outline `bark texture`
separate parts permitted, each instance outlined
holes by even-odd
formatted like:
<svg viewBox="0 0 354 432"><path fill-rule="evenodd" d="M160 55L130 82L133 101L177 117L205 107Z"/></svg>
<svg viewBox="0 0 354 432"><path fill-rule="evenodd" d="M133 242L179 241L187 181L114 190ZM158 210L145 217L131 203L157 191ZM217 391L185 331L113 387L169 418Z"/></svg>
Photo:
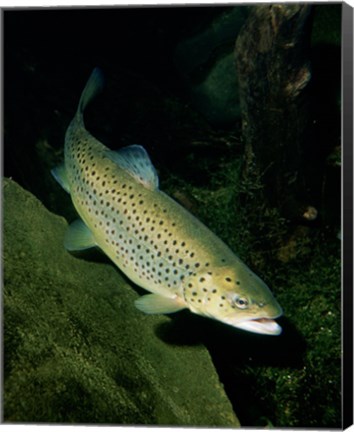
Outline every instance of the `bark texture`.
<svg viewBox="0 0 354 432"><path fill-rule="evenodd" d="M297 217L304 214L306 201L302 164L301 150L306 143L306 131L308 120L307 88L311 77L309 54L311 18L311 6L306 4L255 5L237 40L235 51L238 71L241 101L243 138L245 143L245 161L243 174L245 185L258 206L260 198L272 207L277 207L282 215L288 218Z"/></svg>

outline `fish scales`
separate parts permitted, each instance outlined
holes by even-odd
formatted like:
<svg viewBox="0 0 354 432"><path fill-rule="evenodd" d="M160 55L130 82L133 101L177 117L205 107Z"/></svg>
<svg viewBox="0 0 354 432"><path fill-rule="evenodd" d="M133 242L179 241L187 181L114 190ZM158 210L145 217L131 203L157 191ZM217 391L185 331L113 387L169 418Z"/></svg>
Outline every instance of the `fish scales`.
<svg viewBox="0 0 354 432"><path fill-rule="evenodd" d="M53 172L54 176L71 195L73 203L83 222L74 224L69 228L65 243L69 250L97 246L135 283L153 294L143 296L135 302L138 308L147 313L169 313L188 307L193 312L213 318L242 329L265 334L280 334L281 327L272 320L281 314L281 309L266 285L232 252L230 248L195 217L158 188L157 175L145 150L141 146L133 145L113 153L85 129L83 115L84 108L101 88L101 73L96 69L91 76L80 99L78 111L65 134L65 166Z"/></svg>
<svg viewBox="0 0 354 432"><path fill-rule="evenodd" d="M180 282L187 275L192 275L214 264L214 256L208 252L211 246L216 247L214 236L209 236L210 232L195 218L162 192L153 192L136 183L132 178L108 159L103 158L100 165L90 160L90 155L79 151L76 166L77 177L73 180L77 183L74 204L87 226L94 231L101 227L101 237L96 237L97 245L122 269L133 266L133 273L130 277L135 283L150 290L156 285L155 291L159 291L163 282L169 288L179 289ZM194 237L200 238L197 247L190 239ZM226 255L224 251L224 257L219 259L226 261Z"/></svg>

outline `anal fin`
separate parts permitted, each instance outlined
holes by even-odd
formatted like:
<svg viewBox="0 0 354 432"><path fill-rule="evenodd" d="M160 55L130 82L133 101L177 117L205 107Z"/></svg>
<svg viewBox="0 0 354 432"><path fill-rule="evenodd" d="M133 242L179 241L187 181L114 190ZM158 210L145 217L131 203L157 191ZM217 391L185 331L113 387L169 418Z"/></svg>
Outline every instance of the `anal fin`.
<svg viewBox="0 0 354 432"><path fill-rule="evenodd" d="M70 193L70 188L67 176L65 165L63 162L62 164L56 167L51 170L51 173L55 179L62 187L66 192Z"/></svg>

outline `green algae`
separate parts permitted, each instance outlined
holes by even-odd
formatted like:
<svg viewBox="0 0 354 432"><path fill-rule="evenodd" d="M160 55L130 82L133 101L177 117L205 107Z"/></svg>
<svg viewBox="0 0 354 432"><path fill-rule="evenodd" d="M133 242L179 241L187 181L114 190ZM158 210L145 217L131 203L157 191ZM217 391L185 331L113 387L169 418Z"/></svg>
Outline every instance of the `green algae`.
<svg viewBox="0 0 354 432"><path fill-rule="evenodd" d="M140 424L238 427L239 423L223 390L206 349L200 345L181 346L166 343L157 336L156 328L170 321L166 316L145 316L135 309L133 302L137 295L120 273L106 261L96 257L75 257L66 252L62 242L67 224L63 218L53 215L35 198L12 181L5 179L3 183L4 211L4 421L9 422L42 422Z"/></svg>

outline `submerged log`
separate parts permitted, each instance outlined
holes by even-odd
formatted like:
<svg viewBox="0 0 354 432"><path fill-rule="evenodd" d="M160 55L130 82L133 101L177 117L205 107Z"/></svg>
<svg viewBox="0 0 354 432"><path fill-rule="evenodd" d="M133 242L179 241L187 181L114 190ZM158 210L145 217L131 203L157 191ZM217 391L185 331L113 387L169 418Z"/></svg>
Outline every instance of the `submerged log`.
<svg viewBox="0 0 354 432"><path fill-rule="evenodd" d="M282 216L290 219L303 215L306 211L306 202L302 156L302 149L305 145L309 114L307 88L311 77L309 55L310 44L311 8L308 4L268 4L254 6L248 19L237 39L235 50L240 90L242 117L242 133L245 146L245 159L243 177L246 187L253 191L250 195L257 206L260 199L264 200L267 206L278 208Z"/></svg>

